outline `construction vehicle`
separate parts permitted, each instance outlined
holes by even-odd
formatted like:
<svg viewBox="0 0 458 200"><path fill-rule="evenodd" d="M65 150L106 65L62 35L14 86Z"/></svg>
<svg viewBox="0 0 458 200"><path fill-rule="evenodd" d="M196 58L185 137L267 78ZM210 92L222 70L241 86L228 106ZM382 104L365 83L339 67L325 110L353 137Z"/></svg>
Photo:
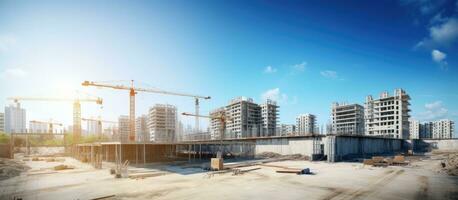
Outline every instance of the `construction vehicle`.
<svg viewBox="0 0 458 200"><path fill-rule="evenodd" d="M74 143L78 143L80 139L81 133L81 102L93 102L99 105L100 105L104 104L102 98L96 97L98 98L78 98L74 99L70 98L61 98L33 97L9 97L8 100L11 100L16 103L19 108L20 106L20 101L45 101L50 102L48 101L61 102L73 102L73 139Z"/></svg>
<svg viewBox="0 0 458 200"><path fill-rule="evenodd" d="M131 80L131 86L119 85L115 85L104 83L88 81L84 81L81 86L91 86L104 88L108 88L120 90L128 90L130 99L129 100L129 134L128 141L135 141L135 95L139 92L145 92L161 94L168 95L182 96L187 97L191 97L195 99L195 106L196 114L200 113L199 112L199 99L210 99L210 96L202 96L182 93L165 91L163 90L148 88L142 88L134 87L134 82L135 81ZM197 131L199 128L199 120L197 116L195 124Z"/></svg>

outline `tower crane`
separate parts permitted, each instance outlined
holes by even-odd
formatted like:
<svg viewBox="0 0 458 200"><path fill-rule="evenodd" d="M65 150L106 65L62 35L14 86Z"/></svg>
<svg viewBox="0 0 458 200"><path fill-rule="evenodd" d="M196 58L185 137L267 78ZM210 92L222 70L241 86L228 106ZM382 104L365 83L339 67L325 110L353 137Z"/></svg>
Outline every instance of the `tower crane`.
<svg viewBox="0 0 458 200"><path fill-rule="evenodd" d="M199 99L210 99L210 96L202 96L182 93L165 91L163 90L147 88L142 88L134 87L134 82L135 81L131 80L131 86L119 85L114 85L103 83L99 83L91 81L85 81L81 84L84 86L91 86L104 88L108 88L120 90L128 90L130 99L129 100L130 104L129 111L129 141L134 141L135 137L135 95L139 92L145 92L161 94L187 97L191 97L195 99L195 109L197 116L199 113ZM195 121L196 120L195 124L197 131L199 128L199 120L196 115Z"/></svg>
<svg viewBox="0 0 458 200"><path fill-rule="evenodd" d="M65 102L73 102L73 141L77 144L79 140L81 135L81 102L92 102L102 106L103 102L102 98L96 97L98 98L78 98L74 99L72 98L68 98L36 97L9 97L8 100L11 100L16 103L19 108L20 104L19 101L44 101Z"/></svg>

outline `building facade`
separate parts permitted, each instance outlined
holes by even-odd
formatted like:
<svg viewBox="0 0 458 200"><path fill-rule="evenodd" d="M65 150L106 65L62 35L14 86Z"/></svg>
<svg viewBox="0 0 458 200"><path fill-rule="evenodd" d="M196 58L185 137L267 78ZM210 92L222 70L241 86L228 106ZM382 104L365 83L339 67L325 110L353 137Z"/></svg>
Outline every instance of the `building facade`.
<svg viewBox="0 0 458 200"><path fill-rule="evenodd" d="M49 129L48 124L40 122L33 121L29 121L29 127L28 132L35 133L49 133L50 130Z"/></svg>
<svg viewBox="0 0 458 200"><path fill-rule="evenodd" d="M135 129L136 137L136 141L141 142L145 142L150 141L149 135L148 124L148 117L147 115L143 115L141 116L136 118Z"/></svg>
<svg viewBox="0 0 458 200"><path fill-rule="evenodd" d="M296 132L296 126L293 124L279 124L277 127L277 132L276 136L291 136L295 134Z"/></svg>
<svg viewBox="0 0 458 200"><path fill-rule="evenodd" d="M364 107L358 104L333 103L331 107L331 134L346 135L364 135Z"/></svg>
<svg viewBox="0 0 458 200"><path fill-rule="evenodd" d="M278 113L279 107L276 102L271 100L267 99L264 103L260 105L261 109L262 127L261 132L261 136L274 136L276 135L276 131L278 119Z"/></svg>
<svg viewBox="0 0 458 200"><path fill-rule="evenodd" d="M421 124L420 125L420 139L427 138L432 138L433 126L433 122L425 122Z"/></svg>
<svg viewBox="0 0 458 200"><path fill-rule="evenodd" d="M307 114L302 114L297 117L296 118L296 135L311 135L316 134L317 127L316 124L316 116L311 114L305 113Z"/></svg>
<svg viewBox="0 0 458 200"><path fill-rule="evenodd" d="M442 119L444 120L434 121L433 124L432 138L435 139L446 139L453 138L454 130L454 121L446 119Z"/></svg>
<svg viewBox="0 0 458 200"><path fill-rule="evenodd" d="M386 92L382 92L379 99L373 99L370 95L366 97L365 108L365 134L369 136L377 136L394 138L405 139L409 139L409 115L410 97L404 90L400 89L396 89L393 96L391 96Z"/></svg>
<svg viewBox="0 0 458 200"><path fill-rule="evenodd" d="M5 118L4 113L0 113L0 132L5 132Z"/></svg>
<svg viewBox="0 0 458 200"><path fill-rule="evenodd" d="M261 108L258 104L254 103L251 98L242 97L238 97L231 100L226 107L226 115L228 118L226 125L226 129L228 137L241 138L252 137L256 137L260 135L260 131L262 127Z"/></svg>
<svg viewBox="0 0 458 200"><path fill-rule="evenodd" d="M129 116L124 115L120 115L118 119L118 130L116 134L115 132L113 139L116 141L124 142L128 142L129 141L128 139L130 131L130 123Z"/></svg>
<svg viewBox="0 0 458 200"><path fill-rule="evenodd" d="M149 140L155 142L174 142L175 140L177 120L177 110L175 106L166 104L157 104L150 108L148 116L148 120L149 136Z"/></svg>
<svg viewBox="0 0 458 200"><path fill-rule="evenodd" d="M417 120L409 120L409 132L410 136L409 139L420 139L420 130L421 125L419 121Z"/></svg>
<svg viewBox="0 0 458 200"><path fill-rule="evenodd" d="M12 105L5 107L5 112L4 116L5 120L5 132L8 133L24 133L27 131L26 128L26 110L21 108L19 103L16 107Z"/></svg>
<svg viewBox="0 0 458 200"><path fill-rule="evenodd" d="M102 124L100 120L87 120L86 122L87 128L86 126L87 135L94 135L101 136L102 132Z"/></svg>
<svg viewBox="0 0 458 200"><path fill-rule="evenodd" d="M210 118L210 131L209 129L210 134L210 138L213 140L221 139L221 136L223 136L223 138L227 138L229 137L224 134L225 135L221 135L222 131L225 130L226 126L222 124L222 123L221 119L218 119L219 117L227 115L226 114L226 112L225 107L221 107L210 111L210 117L213 117L213 118ZM218 117L216 118L215 119L214 117Z"/></svg>

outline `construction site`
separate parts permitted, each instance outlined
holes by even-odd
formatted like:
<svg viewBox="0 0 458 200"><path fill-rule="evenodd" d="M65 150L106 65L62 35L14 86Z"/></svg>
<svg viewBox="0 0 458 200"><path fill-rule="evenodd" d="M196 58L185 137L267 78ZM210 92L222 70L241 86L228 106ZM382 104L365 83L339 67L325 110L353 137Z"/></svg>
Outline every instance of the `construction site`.
<svg viewBox="0 0 458 200"><path fill-rule="evenodd" d="M210 96L201 96L157 90L138 88L132 86L106 85L85 81L82 85L124 90L129 91L130 111L127 123L128 131L110 140L99 138L90 142L81 141L81 110L80 102L92 102L102 104L102 98L86 99L72 99L17 97L8 98L20 106L19 101L73 101L73 131L71 142L67 142L70 135L51 132L45 133L24 132L10 134L10 143L1 146L2 157L7 157L1 161L1 199L191 199L201 199L220 198L225 199L272 198L301 199L305 197L312 199L455 199L458 194L458 139L452 139L405 139L349 134L318 134L311 132L304 134L295 133L287 135L253 134L246 134L241 128L239 134L228 134L227 128L237 126L232 122L235 118L223 112L214 112L207 116L199 114L199 99L210 99ZM195 117L197 127L201 117L217 123L217 138L176 140L173 132L168 131L147 135L136 133L135 122L135 96L138 92L147 92L190 97L195 101L195 113L182 113L183 116ZM63 141L58 145L46 145L35 142L49 137ZM58 127L58 123L33 121L33 123L43 123ZM103 119L85 119L101 124ZM231 101L231 109L242 101ZM150 110L150 114L157 114L160 110ZM173 108L162 106L162 111ZM248 102L253 109L255 104ZM175 119L166 117L166 121Z"/></svg>

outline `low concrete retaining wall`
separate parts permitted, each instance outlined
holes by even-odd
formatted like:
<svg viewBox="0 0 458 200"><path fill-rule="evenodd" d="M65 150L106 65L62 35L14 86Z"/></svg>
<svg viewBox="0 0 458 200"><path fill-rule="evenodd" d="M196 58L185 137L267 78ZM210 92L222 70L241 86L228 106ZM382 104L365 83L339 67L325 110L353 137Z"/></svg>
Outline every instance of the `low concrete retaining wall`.
<svg viewBox="0 0 458 200"><path fill-rule="evenodd" d="M325 148L325 153L327 157L328 162L334 162L353 159L358 158L365 158L370 157L376 155L391 155L405 151L404 144L404 140L400 139L383 138L364 136L328 136L323 140Z"/></svg>
<svg viewBox="0 0 458 200"><path fill-rule="evenodd" d="M425 152L429 152L433 150L441 150L445 151L458 150L458 139L414 139L416 140L412 140L412 143L414 152L420 152L418 153Z"/></svg>
<svg viewBox="0 0 458 200"><path fill-rule="evenodd" d="M260 139L256 140L255 154L260 154L264 152L272 152L284 155L299 154L308 156L312 159L314 159L323 155L323 153L321 145L321 141L322 137L318 136L309 136L311 137L293 138L270 138Z"/></svg>

